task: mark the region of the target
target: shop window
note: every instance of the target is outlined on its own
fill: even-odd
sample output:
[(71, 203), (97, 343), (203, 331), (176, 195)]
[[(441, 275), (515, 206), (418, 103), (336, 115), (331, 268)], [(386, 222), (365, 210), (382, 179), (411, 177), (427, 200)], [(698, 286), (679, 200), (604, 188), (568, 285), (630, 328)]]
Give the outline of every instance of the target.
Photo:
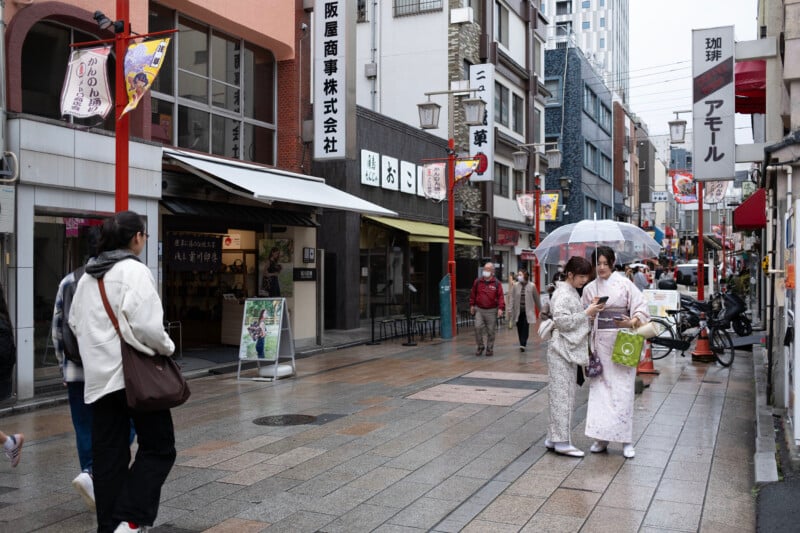
[[(149, 21), (151, 32), (177, 27), (180, 31), (174, 35), (161, 71), (152, 88), (154, 107), (152, 118), (154, 139), (170, 144), (234, 158), (275, 165), (275, 101), (276, 73), (274, 56), (270, 51), (183, 16), (168, 8), (152, 3), (149, 12)], [(164, 131), (166, 121), (173, 122), (177, 116), (177, 141)]]

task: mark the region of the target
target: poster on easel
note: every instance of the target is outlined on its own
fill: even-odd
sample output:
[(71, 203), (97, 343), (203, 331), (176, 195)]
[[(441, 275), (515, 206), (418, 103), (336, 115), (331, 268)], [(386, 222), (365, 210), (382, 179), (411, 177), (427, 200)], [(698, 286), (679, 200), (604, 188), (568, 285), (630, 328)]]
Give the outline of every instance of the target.
[[(295, 374), (295, 364), (294, 360), (295, 352), (288, 311), (285, 298), (250, 298), (245, 300), (244, 304), (239, 353), (239, 371), (236, 378), (240, 375), (242, 361), (257, 361), (259, 365), (259, 373), (262, 377), (275, 378)], [(260, 362), (270, 363), (270, 369), (261, 369)], [(284, 365), (280, 364), (280, 360), (290, 360), (290, 364)], [(267, 370), (266, 374), (260, 370)]]

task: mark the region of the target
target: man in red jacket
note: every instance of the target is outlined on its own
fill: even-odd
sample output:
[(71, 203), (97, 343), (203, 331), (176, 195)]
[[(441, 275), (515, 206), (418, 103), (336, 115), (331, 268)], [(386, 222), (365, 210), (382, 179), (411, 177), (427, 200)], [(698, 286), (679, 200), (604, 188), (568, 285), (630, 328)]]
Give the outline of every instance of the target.
[[(494, 275), (494, 263), (488, 262), (484, 266), (480, 277), (475, 280), (470, 295), (470, 313), (475, 316), (475, 331), (477, 347), (476, 356), (482, 355), (485, 346), (487, 356), (492, 356), (498, 318), (502, 317), (505, 306), (502, 284)], [(487, 339), (484, 344), (484, 335)]]

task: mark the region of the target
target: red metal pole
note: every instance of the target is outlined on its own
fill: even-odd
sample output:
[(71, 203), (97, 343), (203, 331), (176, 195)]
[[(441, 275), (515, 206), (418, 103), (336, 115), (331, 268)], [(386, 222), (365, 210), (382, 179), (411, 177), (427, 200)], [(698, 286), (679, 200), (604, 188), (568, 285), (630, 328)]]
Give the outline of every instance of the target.
[[(534, 216), (535, 232), (535, 247), (538, 247), (540, 243), (540, 203), (541, 193), (539, 179), (541, 178), (537, 176), (534, 181), (535, 189), (534, 199), (535, 203)], [(535, 284), (537, 292), (541, 293), (540, 270), (540, 264), (537, 256), (534, 256), (534, 270)], [(539, 310), (538, 308), (535, 310), (537, 318), (539, 315)], [(535, 156), (538, 157), (538, 152)]]
[(452, 338), (456, 338), (457, 329), (456, 318), (456, 271), (455, 254), (454, 231), (455, 218), (454, 207), (455, 167), (456, 162), (455, 145), (454, 138), (449, 138), (448, 173), (448, 208), (449, 222), (448, 261), (448, 273), (450, 276), (450, 296), (451, 318), (451, 330)]
[(129, 183), (128, 179), (129, 163), (129, 114), (121, 115), (128, 101), (124, 73), (124, 62), (130, 33), (129, 10), (129, 0), (116, 0), (116, 19), (123, 22), (123, 31), (115, 35), (116, 68), (115, 77), (115, 190), (115, 212), (128, 210)]
[(726, 233), (725, 222), (726, 224), (726, 218), (724, 214), (722, 217), (722, 225), (721, 229), (722, 239), (722, 250), (721, 254), (722, 260), (721, 259), (722, 267), (722, 276), (720, 279), (720, 287), (723, 287), (723, 282), (727, 279), (726, 273), (727, 269), (726, 260), (725, 239)]
[(705, 276), (704, 265), (703, 228), (703, 182), (697, 182), (698, 214), (698, 272), (697, 276), (698, 290), (697, 295), (699, 300), (704, 300), (704, 281)]

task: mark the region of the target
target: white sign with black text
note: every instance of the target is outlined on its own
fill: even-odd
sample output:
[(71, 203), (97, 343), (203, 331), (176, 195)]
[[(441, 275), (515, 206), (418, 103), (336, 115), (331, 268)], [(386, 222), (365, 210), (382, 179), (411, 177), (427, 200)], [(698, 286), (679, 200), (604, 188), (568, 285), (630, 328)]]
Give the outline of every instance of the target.
[(494, 108), (495, 72), (493, 64), (478, 64), (470, 66), (470, 74), (469, 78), (470, 88), (479, 89), (469, 97), (482, 99), (486, 104), (484, 123), (479, 126), (469, 126), (469, 155), (473, 156), (479, 153), (485, 154), (487, 158), (487, 168), (483, 175), (473, 174), (469, 180), (474, 181), (493, 181), (494, 161), (494, 147), (495, 143), (494, 134), (494, 120), (495, 112)]
[(693, 30), (692, 46), (693, 98), (693, 129), (694, 179), (699, 182), (713, 180), (733, 180), (735, 172), (735, 127), (734, 40), (733, 25), (714, 28)]

